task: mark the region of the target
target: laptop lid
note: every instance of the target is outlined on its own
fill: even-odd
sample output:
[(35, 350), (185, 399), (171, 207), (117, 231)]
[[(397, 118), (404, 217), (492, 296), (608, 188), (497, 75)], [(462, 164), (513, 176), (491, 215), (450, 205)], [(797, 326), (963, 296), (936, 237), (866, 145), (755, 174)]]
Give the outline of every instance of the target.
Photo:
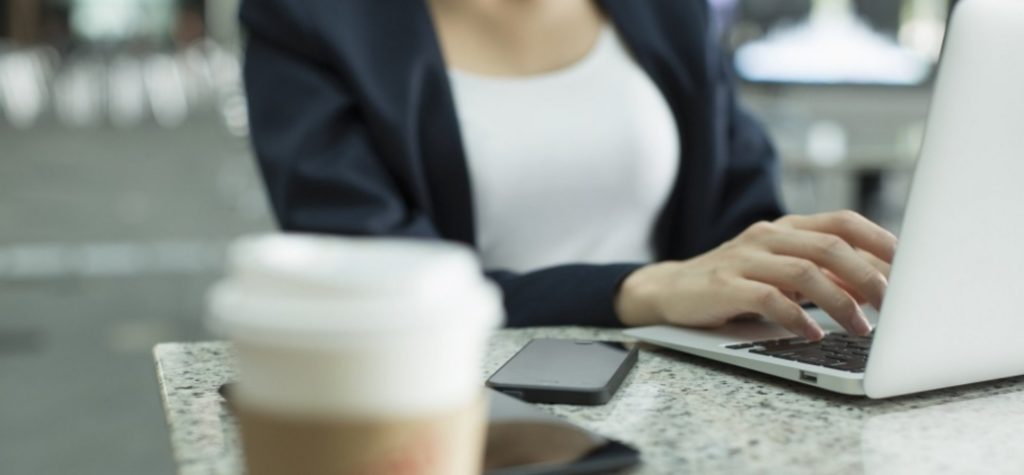
[(885, 397), (1024, 374), (1024, 236), (1024, 0), (962, 0), (954, 11), (938, 76), (926, 136), (913, 181), (899, 245), (865, 377), (865, 392), (871, 397)]

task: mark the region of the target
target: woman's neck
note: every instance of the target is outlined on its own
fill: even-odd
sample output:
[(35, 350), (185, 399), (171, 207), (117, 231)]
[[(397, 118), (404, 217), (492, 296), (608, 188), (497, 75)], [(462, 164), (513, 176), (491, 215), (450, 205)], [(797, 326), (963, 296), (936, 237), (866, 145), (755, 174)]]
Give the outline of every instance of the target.
[(426, 0), (431, 10), (445, 56), (450, 66), (478, 73), (497, 75), (524, 75), (549, 71), (573, 63), (588, 52), (595, 42), (605, 19), (593, 0)]
[(540, 14), (570, 11), (578, 8), (580, 3), (587, 3), (589, 0), (559, 0), (555, 1), (549, 0), (426, 0), (435, 8), (455, 9), (465, 11), (474, 11), (480, 13), (503, 14)]

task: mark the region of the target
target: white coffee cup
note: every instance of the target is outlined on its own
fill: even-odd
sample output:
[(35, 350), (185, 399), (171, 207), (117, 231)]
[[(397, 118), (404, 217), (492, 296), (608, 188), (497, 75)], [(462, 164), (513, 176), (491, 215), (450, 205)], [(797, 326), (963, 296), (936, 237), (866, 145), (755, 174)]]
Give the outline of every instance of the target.
[[(211, 326), (234, 341), (240, 378), (233, 393), (241, 418), (247, 461), (251, 473), (294, 471), (298, 459), (315, 459), (320, 466), (303, 466), (303, 471), (362, 473), (402, 465), (402, 473), (472, 473), (478, 470), (483, 433), (480, 405), (482, 389), (481, 366), (489, 335), (501, 322), (503, 314), (499, 290), (484, 278), (474, 253), (464, 246), (427, 240), (333, 237), (291, 234), (273, 234), (240, 239), (231, 249), (228, 274), (210, 293)], [(371, 444), (354, 453), (380, 453), (379, 460), (361, 460), (349, 467), (346, 460), (319, 460), (343, 449), (331, 445)], [(414, 463), (404, 459), (403, 451), (418, 450)], [(376, 442), (358, 435), (369, 431), (381, 434)], [(453, 439), (447, 442), (411, 440), (417, 437)], [(302, 444), (278, 440), (286, 434)], [(459, 434), (438, 434), (461, 426)], [(309, 446), (326, 453), (309, 454)]]

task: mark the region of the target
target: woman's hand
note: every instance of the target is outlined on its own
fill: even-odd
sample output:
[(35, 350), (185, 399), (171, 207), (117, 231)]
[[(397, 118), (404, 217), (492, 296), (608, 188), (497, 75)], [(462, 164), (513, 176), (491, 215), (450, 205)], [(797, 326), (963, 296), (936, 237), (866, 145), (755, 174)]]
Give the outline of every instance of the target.
[(732, 240), (707, 253), (685, 261), (668, 261), (643, 267), (625, 279), (616, 300), (616, 308), (622, 322), (628, 326), (667, 324), (696, 327), (716, 327), (743, 316), (761, 315), (784, 326), (795, 334), (817, 341), (823, 337), (823, 331), (799, 305), (803, 298), (815, 303), (852, 334), (865, 335), (872, 330), (858, 302), (867, 302), (879, 309), (888, 284), (887, 278), (897, 242), (895, 236), (855, 212), (843, 211), (809, 216), (788, 216), (773, 222), (758, 222)]

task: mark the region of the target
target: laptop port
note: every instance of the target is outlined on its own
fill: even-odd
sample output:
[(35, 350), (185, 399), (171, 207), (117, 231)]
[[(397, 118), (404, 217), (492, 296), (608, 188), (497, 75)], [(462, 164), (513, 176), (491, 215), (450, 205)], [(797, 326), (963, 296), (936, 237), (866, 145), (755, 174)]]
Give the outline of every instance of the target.
[(818, 380), (817, 375), (806, 371), (799, 371), (799, 378), (801, 381), (816, 384)]

